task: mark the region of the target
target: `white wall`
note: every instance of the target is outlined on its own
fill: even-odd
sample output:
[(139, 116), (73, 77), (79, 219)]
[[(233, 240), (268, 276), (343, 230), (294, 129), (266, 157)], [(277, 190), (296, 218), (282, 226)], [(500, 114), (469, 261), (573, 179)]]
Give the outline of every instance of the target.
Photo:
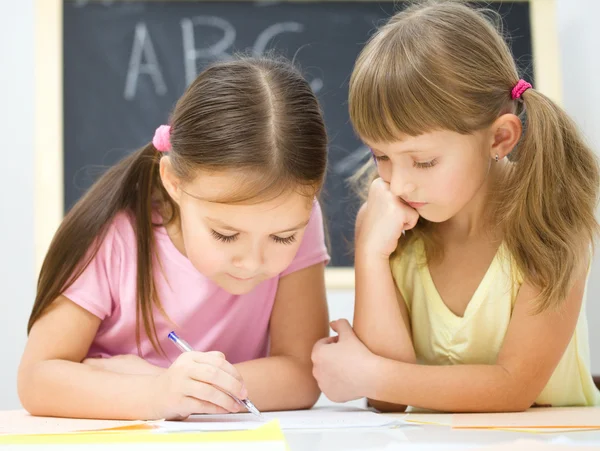
[(1, 92), (0, 125), (3, 137), (0, 176), (0, 345), (0, 409), (18, 408), (19, 404), (16, 393), (16, 371), (25, 341), (27, 319), (34, 295), (34, 154), (34, 8), (34, 0), (0, 0), (0, 9), (5, 20), (0, 28), (0, 47), (2, 51), (2, 60), (0, 70), (0, 88)]
[[(2, 65), (0, 69), (0, 84), (2, 91), (2, 108), (0, 112), (0, 126), (4, 135), (3, 144), (4, 155), (0, 175), (0, 281), (2, 292), (0, 299), (0, 409), (19, 408), (15, 385), (17, 365), (24, 345), (26, 323), (34, 295), (35, 274), (34, 267), (34, 139), (34, 0), (0, 0), (0, 7), (4, 17), (8, 18), (0, 29), (0, 45), (2, 49)], [(597, 45), (600, 41), (600, 29), (595, 19), (600, 16), (600, 3), (596, 0), (557, 0), (559, 34), (561, 50), (564, 107), (574, 116), (595, 150), (600, 153), (600, 128), (595, 124), (600, 118), (600, 60), (597, 56)], [(599, 252), (594, 263), (588, 289), (588, 313), (593, 371), (600, 375), (600, 258)], [(341, 317), (352, 318), (353, 293), (346, 291), (333, 291), (329, 294), (332, 319)]]
[[(596, 0), (557, 0), (557, 10), (563, 86), (563, 105), (579, 125), (596, 153), (600, 156), (600, 77), (600, 59), (598, 55), (598, 46), (600, 42), (600, 28), (596, 19), (600, 16), (600, 3)], [(597, 251), (588, 286), (587, 313), (589, 323), (592, 360), (592, 371), (600, 376), (600, 252)]]

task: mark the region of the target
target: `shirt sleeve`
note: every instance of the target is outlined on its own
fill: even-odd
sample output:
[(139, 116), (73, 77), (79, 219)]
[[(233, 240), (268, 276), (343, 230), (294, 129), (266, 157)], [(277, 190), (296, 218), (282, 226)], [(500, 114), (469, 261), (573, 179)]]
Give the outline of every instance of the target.
[(281, 272), (280, 277), (285, 276), (294, 272), (322, 262), (327, 264), (330, 260), (325, 241), (325, 237), (323, 217), (319, 203), (315, 199), (313, 206), (310, 219), (303, 237), (302, 242), (294, 259), (285, 271)]
[(101, 243), (97, 253), (83, 272), (63, 294), (66, 298), (103, 320), (111, 315), (118, 298), (118, 289), (123, 247), (113, 222)]

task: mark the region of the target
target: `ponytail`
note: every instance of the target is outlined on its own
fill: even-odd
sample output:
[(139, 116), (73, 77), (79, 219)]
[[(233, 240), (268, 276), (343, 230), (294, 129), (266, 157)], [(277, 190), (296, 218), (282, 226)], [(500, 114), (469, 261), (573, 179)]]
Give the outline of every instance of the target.
[(66, 216), (55, 234), (41, 268), (37, 286), (37, 293), (27, 327), (28, 334), (34, 323), (39, 319), (54, 300), (72, 285), (95, 257), (113, 219), (121, 211), (125, 211), (133, 215), (133, 223), (137, 247), (137, 278), (136, 341), (140, 355), (140, 323), (144, 324), (144, 331), (157, 351), (162, 351), (157, 338), (155, 324), (152, 312), (154, 306), (164, 313), (158, 298), (152, 274), (152, 269), (155, 262), (155, 245), (152, 220), (153, 196), (168, 202), (169, 198), (161, 184), (159, 176), (160, 154), (152, 144), (148, 144), (125, 158), (106, 172), (75, 205)]
[(573, 122), (562, 109), (540, 92), (529, 88), (522, 96), (526, 116), (524, 134), (511, 157), (512, 163), (505, 179), (500, 184), (498, 220), (503, 227), (506, 244), (525, 278), (540, 290), (537, 306), (538, 313), (550, 308), (559, 307), (566, 298), (582, 265), (588, 260), (583, 256), (588, 254), (599, 229), (595, 216), (599, 185), (599, 167), (594, 153), (587, 147)]

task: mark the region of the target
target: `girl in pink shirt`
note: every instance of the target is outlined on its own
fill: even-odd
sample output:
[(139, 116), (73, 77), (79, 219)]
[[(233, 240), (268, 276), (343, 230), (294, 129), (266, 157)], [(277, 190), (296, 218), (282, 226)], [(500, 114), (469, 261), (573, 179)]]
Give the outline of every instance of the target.
[[(19, 369), (18, 388), (22, 405), (34, 415), (126, 419), (184, 418), (193, 413), (239, 412), (240, 406), (226, 391), (242, 399), (250, 398), (259, 410), (311, 408), (320, 394), (312, 373), (310, 354), (314, 343), (329, 333), (323, 269), (329, 258), (325, 245), (321, 210), (315, 199), (323, 184), (326, 167), (326, 133), (319, 105), (307, 82), (289, 63), (267, 59), (246, 58), (212, 65), (198, 76), (175, 106), (169, 126), (159, 126), (152, 142), (108, 170), (66, 216), (51, 245), (41, 271), (35, 303), (28, 326), (29, 338)], [(182, 354), (166, 337), (173, 329), (196, 350)]]

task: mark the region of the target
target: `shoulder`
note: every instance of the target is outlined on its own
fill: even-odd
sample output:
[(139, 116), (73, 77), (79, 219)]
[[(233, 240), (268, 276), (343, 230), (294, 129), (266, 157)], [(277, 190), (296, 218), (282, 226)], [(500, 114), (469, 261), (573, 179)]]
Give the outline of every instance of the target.
[(126, 250), (131, 251), (135, 251), (137, 241), (135, 229), (135, 219), (132, 212), (122, 210), (117, 213), (107, 225), (105, 230), (103, 242), (104, 245), (110, 244), (114, 250), (118, 250), (122, 252)]

